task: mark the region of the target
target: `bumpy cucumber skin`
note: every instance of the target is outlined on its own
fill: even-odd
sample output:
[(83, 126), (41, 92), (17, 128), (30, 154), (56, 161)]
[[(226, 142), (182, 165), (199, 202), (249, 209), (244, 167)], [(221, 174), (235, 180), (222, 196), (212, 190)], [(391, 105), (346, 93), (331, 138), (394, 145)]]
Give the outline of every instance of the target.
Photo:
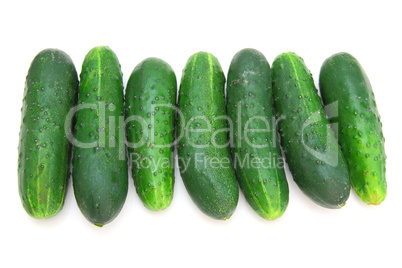
[(144, 205), (149, 209), (154, 211), (163, 210), (169, 206), (173, 198), (174, 176), (174, 161), (173, 161), (175, 130), (175, 112), (177, 85), (176, 76), (170, 65), (158, 58), (147, 58), (135, 67), (128, 81), (125, 100), (127, 125), (127, 139), (129, 143), (129, 150), (131, 162), (131, 169), (136, 191)]
[[(86, 148), (74, 143), (73, 158), (73, 185), (76, 201), (81, 211), (88, 221), (100, 227), (112, 221), (119, 213), (125, 201), (128, 187), (128, 173), (126, 153), (124, 124), (120, 123), (124, 120), (124, 103), (122, 73), (118, 59), (111, 49), (101, 45), (89, 51), (84, 60), (80, 76), (79, 95), (79, 105), (92, 105), (91, 107), (83, 106), (76, 113), (75, 137), (78, 142), (94, 145)], [(102, 110), (105, 116), (103, 119)]]
[[(178, 151), (180, 172), (186, 188), (193, 201), (201, 211), (212, 218), (224, 220), (229, 218), (233, 213), (237, 205), (239, 193), (238, 186), (233, 168), (230, 162), (230, 153), (228, 145), (228, 124), (226, 116), (225, 97), (224, 92), (225, 78), (218, 60), (212, 54), (205, 52), (199, 52), (194, 54), (189, 58), (183, 71), (178, 104), (180, 111), (178, 118)], [(207, 121), (211, 124), (208, 130)]]
[(291, 172), (295, 181), (301, 190), (311, 199), (321, 206), (328, 208), (339, 208), (345, 204), (350, 194), (350, 187), (349, 176), (345, 160), (325, 113), (311, 74), (305, 65), (303, 59), (294, 53), (283, 53), (275, 59), (272, 67), (274, 102), (282, 146)]
[[(262, 217), (268, 220), (273, 220), (283, 215), (288, 205), (289, 195), (288, 185), (283, 167), (283, 163), (276, 129), (275, 116), (273, 110), (272, 84), (270, 67), (264, 55), (255, 49), (243, 49), (234, 56), (230, 65), (227, 82), (227, 107), (228, 115), (234, 125), (230, 140), (234, 142), (231, 148), (232, 159), (239, 184), (250, 206)], [(265, 161), (260, 164), (252, 164), (253, 159), (259, 159)], [(250, 129), (245, 140), (244, 128)], [(252, 130), (262, 130), (264, 129), (270, 132), (257, 132)]]
[(18, 174), (19, 192), (23, 207), (30, 216), (40, 219), (53, 217), (63, 208), (66, 191), (66, 185), (70, 170), (69, 163), (71, 147), (64, 129), (64, 121), (70, 109), (76, 104), (77, 98), (78, 79), (76, 70), (70, 57), (62, 51), (55, 49), (45, 49), (36, 55), (30, 66), (26, 80), (22, 111), (22, 120), (20, 132), (18, 167)]
[(338, 136), (338, 141), (341, 146), (344, 155), (349, 169), (351, 184), (362, 201), (368, 204), (378, 205), (385, 199), (387, 191), (387, 185), (385, 176), (386, 172), (386, 157), (384, 147), (384, 137), (382, 131), (382, 125), (369, 79), (359, 62), (350, 54), (342, 52), (334, 55), (325, 60), (321, 68), (319, 84), (320, 84), (320, 91), (325, 105), (337, 102), (338, 109), (328, 111), (330, 117), (333, 117), (333, 122), (338, 124), (339, 131)]

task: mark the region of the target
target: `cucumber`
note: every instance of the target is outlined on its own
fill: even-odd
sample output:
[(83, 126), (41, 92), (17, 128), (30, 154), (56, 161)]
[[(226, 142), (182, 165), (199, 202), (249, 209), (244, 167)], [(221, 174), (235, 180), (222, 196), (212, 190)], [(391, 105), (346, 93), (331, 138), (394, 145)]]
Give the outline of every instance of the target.
[(132, 175), (137, 193), (145, 206), (149, 209), (154, 211), (166, 209), (170, 204), (173, 196), (174, 178), (174, 163), (173, 159), (175, 132), (175, 112), (177, 85), (175, 73), (169, 65), (161, 59), (155, 58), (147, 58), (135, 67), (129, 78), (126, 90), (126, 119), (127, 139), (129, 143), (129, 149)]
[(66, 191), (66, 185), (70, 169), (69, 162), (71, 153), (71, 146), (64, 130), (64, 122), (69, 110), (77, 103), (77, 95), (78, 79), (75, 67), (70, 57), (62, 51), (57, 49), (45, 49), (36, 55), (31, 64), (26, 79), (22, 110), (22, 121), (20, 131), (18, 166), (18, 176), (19, 192), (23, 207), (30, 216), (40, 219), (53, 217), (63, 208)]
[(128, 187), (128, 173), (125, 142), (124, 119), (124, 100), (122, 74), (118, 59), (113, 51), (109, 47), (99, 46), (89, 51), (84, 60), (80, 76), (79, 95), (79, 105), (76, 114), (75, 137), (73, 152), (73, 169), (72, 173), (75, 198), (81, 211), (88, 221), (100, 227), (112, 221), (119, 213), (125, 201)]
[(243, 49), (234, 56), (231, 62), (228, 74), (227, 89), (227, 106), (228, 116), (233, 124), (230, 139), (233, 143), (231, 149), (232, 159), (239, 185), (251, 207), (262, 217), (269, 220), (273, 220), (281, 216), (287, 208), (289, 197), (288, 185), (283, 167), (283, 163), (275, 123), (275, 116), (273, 110), (272, 84), (270, 67), (264, 55), (254, 49)]
[(275, 59), (272, 68), (274, 103), (282, 147), (295, 182), (307, 196), (321, 206), (328, 208), (339, 208), (345, 204), (350, 194), (350, 187), (349, 176), (345, 160), (325, 113), (311, 74), (305, 65), (303, 59), (294, 53), (283, 53)]
[(333, 123), (337, 123), (339, 131), (338, 136), (338, 141), (341, 147), (348, 165), (351, 183), (357, 194), (365, 203), (369, 204), (378, 205), (385, 199), (387, 191), (387, 185), (385, 176), (386, 170), (386, 157), (384, 147), (384, 137), (382, 131), (382, 127), (374, 96), (370, 82), (364, 70), (357, 60), (351, 55), (347, 53), (338, 53), (326, 59), (321, 68), (319, 83), (320, 87), (320, 91), (325, 105), (334, 104), (337, 109), (329, 109), (328, 111)]
[(180, 110), (178, 120), (178, 159), (181, 176), (188, 192), (194, 202), (202, 212), (214, 219), (228, 219), (233, 213), (237, 205), (239, 193), (237, 182), (230, 160), (230, 153), (228, 145), (228, 123), (226, 115), (224, 85), (225, 87), (225, 77), (217, 58), (206, 52), (199, 52), (192, 55), (188, 60), (183, 71), (180, 88), (178, 105)]

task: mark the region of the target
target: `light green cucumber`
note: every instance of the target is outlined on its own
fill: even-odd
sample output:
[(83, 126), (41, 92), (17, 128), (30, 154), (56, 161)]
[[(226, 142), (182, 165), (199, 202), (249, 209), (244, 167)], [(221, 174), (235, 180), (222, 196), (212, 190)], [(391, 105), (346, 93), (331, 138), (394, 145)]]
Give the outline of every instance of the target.
[(326, 59), (321, 68), (320, 79), (319, 81), (321, 94), (325, 105), (332, 107), (328, 112), (332, 122), (338, 126), (338, 140), (346, 159), (349, 170), (351, 183), (359, 197), (367, 204), (377, 205), (384, 201), (387, 193), (386, 172), (386, 157), (384, 147), (384, 137), (382, 131), (382, 125), (371, 85), (369, 80), (364, 70), (357, 60), (351, 55), (347, 53), (338, 53)]
[(154, 58), (147, 58), (136, 66), (129, 79), (126, 90), (126, 109), (127, 137), (129, 144), (129, 149), (132, 174), (137, 193), (145, 206), (151, 210), (163, 210), (169, 206), (173, 198), (174, 176), (174, 161), (175, 117), (177, 84), (175, 74), (171, 67), (167, 63), (160, 59)]

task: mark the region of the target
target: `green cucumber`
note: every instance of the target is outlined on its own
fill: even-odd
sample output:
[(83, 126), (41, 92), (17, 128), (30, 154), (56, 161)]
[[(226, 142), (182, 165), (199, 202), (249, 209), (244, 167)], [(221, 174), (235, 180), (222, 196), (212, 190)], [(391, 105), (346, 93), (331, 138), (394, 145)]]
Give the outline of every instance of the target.
[(329, 109), (328, 111), (333, 123), (338, 124), (338, 141), (341, 147), (348, 165), (351, 183), (357, 194), (365, 203), (369, 204), (378, 205), (385, 199), (387, 191), (387, 185), (385, 177), (386, 161), (386, 157), (384, 149), (384, 137), (382, 131), (382, 127), (374, 96), (370, 82), (364, 70), (357, 60), (351, 55), (347, 53), (338, 53), (326, 59), (321, 68), (319, 83), (320, 87), (320, 91), (325, 105), (333, 104), (338, 109)]
[(36, 55), (30, 66), (26, 79), (23, 103), (19, 145), (18, 174), (19, 192), (23, 207), (29, 215), (35, 218), (50, 218), (57, 214), (63, 207), (66, 191), (66, 185), (70, 169), (69, 165), (71, 146), (64, 130), (65, 118), (72, 107), (76, 105), (78, 81), (77, 72), (71, 59), (65, 52), (55, 49), (45, 49)]
[(135, 67), (128, 81), (125, 100), (126, 102), (126, 119), (127, 139), (129, 143), (129, 150), (132, 174), (136, 190), (145, 207), (153, 211), (166, 209), (170, 204), (173, 196), (174, 178), (174, 163), (173, 159), (175, 131), (175, 112), (177, 85), (175, 73), (170, 66), (162, 60), (155, 58), (147, 58)]
[(225, 77), (218, 61), (212, 54), (205, 52), (199, 52), (192, 55), (188, 60), (183, 71), (180, 88), (178, 105), (180, 109), (178, 120), (178, 152), (180, 173), (186, 188), (193, 201), (203, 213), (215, 219), (228, 219), (233, 213), (237, 205), (239, 193), (237, 181), (230, 160), (230, 153), (228, 145), (228, 122), (226, 117), (225, 98), (224, 88), (225, 84)]
[(128, 187), (128, 173), (125, 142), (124, 119), (124, 102), (122, 74), (118, 59), (113, 51), (109, 47), (99, 46), (89, 51), (84, 60), (80, 76), (79, 95), (79, 105), (76, 114), (75, 137), (73, 153), (73, 172), (72, 170), (74, 192), (77, 203), (81, 211), (88, 221), (100, 227), (112, 221), (119, 213), (125, 201)]
[(233, 162), (239, 184), (249, 204), (261, 217), (270, 220), (280, 217), (285, 211), (288, 205), (289, 193), (288, 185), (283, 167), (283, 162), (276, 130), (272, 91), (271, 70), (265, 56), (255, 49), (243, 49), (234, 56), (229, 68), (227, 86), (227, 107), (228, 115), (233, 124), (233, 129), (230, 140), (234, 142), (231, 150)]
[(297, 185), (307, 196), (321, 206), (328, 208), (339, 208), (345, 204), (350, 194), (350, 187), (349, 176), (345, 160), (325, 113), (311, 74), (305, 65), (303, 59), (294, 53), (283, 53), (275, 59), (272, 68), (274, 103), (282, 145), (290, 170)]

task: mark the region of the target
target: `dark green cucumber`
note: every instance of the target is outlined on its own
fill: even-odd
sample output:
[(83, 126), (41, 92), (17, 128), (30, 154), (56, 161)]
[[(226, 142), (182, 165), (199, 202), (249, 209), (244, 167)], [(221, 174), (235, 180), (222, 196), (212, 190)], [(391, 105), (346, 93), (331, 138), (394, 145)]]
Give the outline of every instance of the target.
[(233, 124), (233, 129), (230, 140), (234, 142), (231, 150), (233, 163), (239, 184), (249, 204), (261, 217), (270, 220), (280, 217), (285, 211), (288, 204), (289, 194), (288, 185), (283, 167), (283, 163), (277, 134), (273, 109), (272, 83), (270, 66), (263, 54), (253, 49), (243, 49), (234, 56), (229, 68), (227, 86), (227, 109), (228, 115)]
[(187, 62), (182, 77), (178, 105), (180, 109), (178, 131), (178, 147), (179, 167), (186, 189), (196, 205), (207, 215), (216, 219), (228, 219), (233, 213), (237, 205), (239, 192), (237, 183), (233, 168), (230, 161), (230, 153), (228, 145), (228, 122), (226, 116), (224, 88), (225, 84), (225, 78), (218, 60), (211, 53), (199, 52), (192, 55)]
[(357, 194), (365, 203), (369, 204), (378, 205), (385, 199), (387, 191), (387, 185), (385, 175), (386, 157), (384, 149), (384, 137), (382, 131), (382, 127), (374, 96), (370, 82), (364, 70), (357, 60), (351, 55), (347, 53), (338, 53), (326, 59), (321, 68), (319, 84), (322, 97), (325, 105), (332, 105), (336, 109), (329, 109), (328, 112), (332, 122), (338, 124), (338, 141), (341, 147), (348, 165), (351, 183)]
[(26, 80), (22, 110), (22, 120), (20, 132), (18, 167), (18, 174), (19, 192), (23, 207), (29, 215), (35, 218), (49, 218), (57, 214), (63, 207), (66, 191), (66, 185), (70, 169), (69, 163), (71, 146), (64, 128), (65, 119), (69, 111), (77, 103), (77, 95), (78, 79), (75, 67), (70, 57), (62, 51), (55, 49), (45, 49), (36, 55), (30, 66)]
[(100, 227), (112, 221), (119, 213), (126, 199), (128, 184), (128, 173), (125, 142), (124, 119), (124, 103), (122, 73), (118, 59), (112, 50), (108, 47), (100, 46), (89, 51), (84, 60), (80, 76), (79, 97), (79, 105), (76, 114), (75, 137), (73, 155), (73, 184), (76, 201), (83, 215), (92, 223)]
[(282, 146), (291, 172), (295, 181), (301, 190), (310, 198), (318, 204), (327, 208), (338, 208), (344, 205), (350, 195), (350, 187), (349, 176), (344, 157), (325, 113), (311, 74), (305, 65), (303, 59), (294, 53), (283, 53), (275, 59), (272, 68), (274, 102)]
[(132, 174), (137, 193), (145, 206), (151, 210), (162, 210), (168, 207), (172, 201), (174, 181), (174, 163), (173, 159), (175, 131), (175, 112), (177, 84), (175, 74), (171, 67), (165, 61), (155, 58), (147, 58), (135, 67), (128, 81), (125, 100), (126, 102), (127, 139), (129, 143), (129, 149)]

